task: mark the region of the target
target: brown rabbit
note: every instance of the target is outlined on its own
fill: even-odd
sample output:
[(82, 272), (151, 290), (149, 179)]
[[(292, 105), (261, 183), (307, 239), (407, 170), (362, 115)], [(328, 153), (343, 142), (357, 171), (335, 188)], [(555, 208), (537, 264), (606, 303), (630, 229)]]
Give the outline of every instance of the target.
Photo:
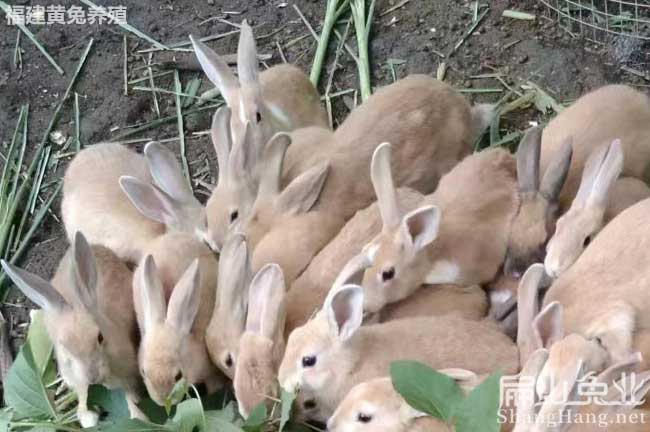
[[(424, 198), (419, 208), (404, 214), (397, 206), (391, 174), (388, 147), (377, 149), (375, 157), (384, 161), (373, 165), (376, 169), (373, 176), (383, 221), (382, 232), (364, 248), (373, 264), (365, 273), (363, 283), (365, 304), (364, 309), (369, 312), (377, 312), (388, 304), (407, 298), (423, 284), (448, 284), (469, 285), (486, 283), (494, 279), (503, 262), (510, 225), (517, 206), (515, 159), (505, 150), (493, 149), (468, 156), (442, 178), (436, 192)], [(463, 185), (464, 193), (458, 193), (458, 185)]]
[[(620, 139), (625, 154), (635, 156), (625, 158), (621, 177), (632, 177), (645, 180), (650, 156), (650, 148), (647, 144), (647, 137), (650, 133), (650, 126), (647, 121), (650, 116), (650, 99), (643, 93), (625, 85), (608, 85), (595, 90), (581, 97), (572, 105), (552, 120), (544, 130), (541, 141), (537, 140), (537, 145), (525, 145), (521, 153), (523, 163), (519, 174), (521, 189), (521, 205), (510, 236), (505, 272), (520, 277), (530, 264), (543, 261), (545, 244), (554, 232), (555, 221), (559, 215), (568, 209), (579, 188), (583, 168), (591, 152), (599, 146)], [(555, 178), (553, 186), (549, 188), (545, 186), (547, 179)], [(540, 187), (540, 172), (545, 173)]]
[(142, 336), (139, 357), (140, 368), (149, 394), (156, 403), (163, 406), (175, 384), (183, 378), (190, 384), (205, 383), (209, 391), (214, 391), (222, 384), (222, 378), (210, 361), (205, 343), (205, 330), (213, 313), (217, 280), (217, 261), (209, 248), (192, 237), (182, 233), (168, 233), (152, 243), (134, 275), (134, 304)]
[(125, 389), (130, 416), (146, 419), (136, 404), (139, 400), (140, 382), (137, 361), (137, 325), (133, 311), (132, 274), (126, 266), (113, 252), (102, 246), (90, 246), (82, 234), (78, 231), (74, 236), (74, 241), (62, 259), (55, 274), (50, 283), (33, 274), (2, 261), (2, 267), (19, 289), (31, 300), (43, 309), (46, 329), (53, 343), (59, 371), (66, 385), (76, 392), (78, 400), (77, 416), (82, 427), (94, 427), (98, 421), (98, 414), (88, 409), (87, 400), (89, 384), (98, 384)]

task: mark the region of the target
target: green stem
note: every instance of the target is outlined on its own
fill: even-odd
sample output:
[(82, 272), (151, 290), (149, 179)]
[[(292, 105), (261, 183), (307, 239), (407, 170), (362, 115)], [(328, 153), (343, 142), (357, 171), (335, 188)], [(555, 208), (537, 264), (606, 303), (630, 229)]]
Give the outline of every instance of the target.
[(343, 11), (343, 8), (339, 9), (338, 6), (338, 0), (328, 0), (324, 22), (318, 42), (313, 64), (310, 75), (310, 79), (315, 86), (317, 86), (320, 79), (322, 67), (324, 62), (332, 31), (337, 21), (337, 19)]

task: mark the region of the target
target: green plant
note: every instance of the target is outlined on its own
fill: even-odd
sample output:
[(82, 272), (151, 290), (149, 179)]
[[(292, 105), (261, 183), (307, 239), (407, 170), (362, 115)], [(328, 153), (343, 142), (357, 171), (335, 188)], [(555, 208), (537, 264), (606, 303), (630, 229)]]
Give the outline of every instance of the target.
[[(142, 400), (139, 407), (149, 417), (149, 421), (130, 419), (123, 390), (109, 390), (97, 384), (89, 389), (89, 406), (103, 414), (99, 425), (91, 430), (98, 432), (201, 432), (205, 431), (242, 432), (282, 431), (293, 432), (309, 431), (307, 427), (291, 420), (291, 410), (295, 395), (284, 392), (269, 413), (264, 403), (255, 408), (246, 421), (237, 414), (236, 404), (226, 391), (206, 396), (200, 396), (194, 387), (178, 386), (169, 406), (159, 407), (149, 399)], [(46, 332), (41, 311), (34, 311), (27, 339), (8, 374), (5, 386), (5, 400), (7, 407), (0, 412), (0, 432), (9, 430), (41, 432), (46, 431), (82, 431), (76, 419), (76, 395), (62, 386), (53, 356), (53, 346)]]
[(421, 363), (409, 361), (401, 361), (391, 364), (391, 377), (395, 390), (415, 409), (431, 416), (436, 417), (455, 427), (456, 432), (474, 432), (478, 430), (485, 432), (497, 432), (501, 429), (498, 422), (500, 373), (495, 373), (489, 377), (465, 396), (456, 382), (448, 376), (436, 371)]

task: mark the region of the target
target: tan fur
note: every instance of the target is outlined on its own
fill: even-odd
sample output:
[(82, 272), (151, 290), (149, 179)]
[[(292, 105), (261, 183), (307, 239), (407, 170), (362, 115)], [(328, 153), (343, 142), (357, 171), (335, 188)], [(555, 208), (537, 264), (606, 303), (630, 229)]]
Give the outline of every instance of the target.
[[(364, 274), (365, 306), (369, 312), (376, 312), (386, 305), (406, 298), (424, 283), (452, 283), (463, 285), (486, 283), (495, 277), (504, 259), (510, 226), (517, 204), (514, 158), (504, 150), (497, 149), (486, 151), (469, 156), (443, 177), (436, 192), (424, 198), (423, 204), (434, 205), (439, 209), (441, 219), (438, 236), (427, 246), (419, 250), (414, 250), (403, 241), (402, 226), (385, 227), (382, 233), (366, 247), (373, 257), (373, 265)], [(382, 273), (392, 269), (395, 276), (390, 280), (382, 281)], [(464, 193), (458, 193), (458, 185), (464, 185)], [(446, 268), (451, 268), (455, 272), (447, 272)], [(438, 265), (441, 271), (434, 271)]]
[[(54, 345), (59, 371), (65, 383), (77, 393), (79, 402), (78, 413), (80, 421), (84, 427), (93, 426), (97, 423), (97, 414), (88, 410), (87, 399), (88, 385), (93, 384), (102, 384), (110, 388), (118, 387), (126, 391), (129, 408), (133, 417), (143, 417), (135, 404), (139, 399), (140, 384), (137, 361), (138, 334), (132, 300), (132, 273), (113, 252), (102, 246), (93, 246), (82, 254), (90, 254), (89, 261), (96, 271), (97, 279), (96, 286), (88, 286), (75, 276), (81, 267), (76, 264), (74, 248), (70, 247), (60, 262), (50, 285), (33, 274), (28, 282), (38, 292), (51, 291), (56, 298), (59, 293), (62, 307), (56, 307), (52, 304), (39, 302), (38, 298), (30, 297), (42, 305), (46, 329)], [(81, 299), (81, 292), (86, 289), (93, 294), (94, 300), (89, 302)], [(20, 282), (14, 279), (17, 285), (22, 288)], [(26, 291), (31, 297), (34, 291)], [(12, 278), (14, 273), (7, 272)]]
[[(403, 319), (382, 324), (360, 327), (347, 341), (339, 341), (330, 331), (325, 312), (321, 312), (305, 325), (293, 331), (289, 337), (285, 354), (279, 372), (279, 383), (287, 390), (298, 388), (314, 391), (319, 414), (328, 417), (351, 388), (357, 384), (388, 373), (390, 363), (399, 359), (409, 359), (422, 362), (434, 368), (454, 367), (472, 370), (478, 373), (488, 373), (499, 368), (506, 373), (515, 373), (518, 369), (518, 352), (513, 343), (492, 326), (451, 316)], [(318, 357), (315, 366), (311, 368), (302, 368), (301, 358), (310, 355)]]
[(387, 306), (379, 313), (381, 322), (420, 316), (440, 316), (450, 314), (454, 314), (462, 318), (470, 320), (479, 320), (486, 317), (488, 309), (488, 300), (486, 294), (479, 285), (475, 285), (467, 287), (461, 287), (454, 285), (436, 285), (432, 286), (424, 286), (405, 299)]
[[(337, 272), (360, 251), (363, 246), (374, 238), (381, 230), (381, 219), (376, 202), (368, 207), (357, 212), (345, 225), (336, 236), (316, 255), (307, 268), (292, 285), (287, 295), (287, 322), (286, 327), (288, 332), (306, 323), (313, 314), (320, 308), (337, 276)], [(415, 208), (422, 199), (422, 195), (408, 188), (397, 189), (397, 196), (400, 207), (409, 210)]]
[(631, 177), (622, 177), (615, 182), (610, 192), (610, 198), (604, 216), (604, 223), (606, 224), (623, 211), (638, 202), (650, 197), (650, 189), (644, 181)]
[(148, 183), (153, 183), (145, 158), (123, 146), (118, 144), (105, 143), (93, 145), (82, 150), (69, 164), (64, 177), (63, 196), (61, 211), (68, 238), (70, 242), (77, 231), (82, 231), (91, 244), (103, 245), (114, 251), (120, 258), (137, 263), (148, 243), (166, 231), (164, 225), (150, 220), (139, 213), (121, 189), (118, 181), (121, 175), (130, 175)]
[(149, 394), (158, 404), (162, 404), (176, 382), (176, 376), (180, 371), (190, 384), (206, 383), (213, 389), (220, 382), (220, 377), (210, 360), (205, 345), (205, 330), (213, 313), (217, 280), (217, 261), (209, 248), (192, 237), (182, 233), (168, 233), (154, 241), (146, 252), (154, 258), (167, 303), (176, 284), (194, 259), (199, 259), (200, 283), (200, 298), (199, 309), (188, 337), (181, 338), (176, 330), (165, 321), (147, 333), (144, 328), (144, 312), (142, 302), (143, 278), (143, 264), (139, 266), (134, 276), (134, 288), (133, 295), (136, 313), (143, 336), (139, 360)]

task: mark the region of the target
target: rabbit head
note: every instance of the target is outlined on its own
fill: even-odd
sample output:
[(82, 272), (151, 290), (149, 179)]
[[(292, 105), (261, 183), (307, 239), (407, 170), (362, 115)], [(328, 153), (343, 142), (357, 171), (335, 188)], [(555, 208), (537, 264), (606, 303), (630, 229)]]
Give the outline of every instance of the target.
[(239, 409), (242, 416), (247, 417), (252, 409), (269, 398), (277, 398), (277, 368), (284, 349), (285, 295), (285, 286), (282, 270), (276, 264), (266, 264), (253, 278), (249, 291), (249, 305), (245, 331), (241, 338), (239, 350), (233, 383)]
[(259, 180), (255, 171), (256, 167), (253, 155), (253, 149), (249, 142), (251, 129), (249, 125), (245, 125), (243, 135), (236, 140), (231, 139), (230, 126), (231, 110), (226, 107), (220, 107), (214, 115), (211, 131), (211, 136), (217, 157), (218, 169), (218, 182), (206, 204), (207, 222), (214, 241), (218, 247), (222, 247), (228, 233), (243, 220), (250, 211), (254, 202)]
[(548, 274), (556, 278), (573, 264), (603, 226), (610, 189), (618, 178), (623, 168), (624, 158), (621, 140), (615, 140), (610, 144), (601, 146), (595, 149), (586, 161), (579, 189), (568, 211), (557, 220), (555, 233), (548, 243), (546, 257), (544, 262)]
[(272, 137), (265, 149), (259, 187), (253, 207), (239, 228), (246, 236), (251, 246), (255, 247), (271, 228), (283, 221), (310, 211), (316, 203), (325, 185), (329, 171), (329, 162), (321, 162), (306, 170), (295, 178), (282, 190), (281, 183), (284, 162), (287, 149), (292, 141), (290, 136), (285, 133), (278, 133)]
[(235, 377), (235, 368), (238, 358), (240, 337), (244, 333), (248, 300), (248, 287), (251, 280), (249, 255), (245, 237), (240, 234), (233, 234), (227, 239), (219, 258), (218, 285), (214, 312), (211, 320), (206, 330), (206, 343), (209, 354), (213, 363), (219, 367), (223, 373), (231, 379)]
[(136, 295), (140, 295), (143, 312), (143, 332), (139, 360), (141, 372), (150, 397), (159, 405), (163, 405), (177, 382), (187, 375), (186, 365), (189, 360), (182, 357), (190, 355), (185, 348), (186, 340), (190, 334), (199, 308), (200, 296), (199, 289), (200, 279), (198, 258), (193, 261), (176, 284), (167, 304), (161, 280), (152, 256), (147, 255), (142, 265), (140, 288)]
[(557, 154), (553, 156), (540, 182), (540, 155), (542, 131), (538, 126), (528, 130), (521, 141), (517, 151), (517, 163), (519, 198), (520, 202), (518, 211), (512, 223), (504, 266), (504, 270), (508, 275), (519, 279), (530, 265), (537, 262), (543, 262), (546, 243), (554, 232), (556, 219), (559, 215), (559, 196), (567, 176), (572, 156), (572, 146), (571, 141), (565, 142)]
[(433, 242), (437, 236), (440, 220), (440, 210), (434, 206), (424, 206), (402, 215), (398, 207), (391, 171), (390, 159), (391, 145), (383, 142), (374, 152), (371, 165), (371, 178), (376, 194), (383, 225), (381, 233), (363, 248), (372, 264), (366, 271), (363, 280), (365, 311), (375, 313), (388, 304), (404, 299), (420, 286), (422, 275), (414, 269), (423, 265), (420, 261), (427, 260), (423, 249)]
[(159, 142), (149, 142), (145, 148), (145, 156), (155, 184), (149, 184), (131, 176), (120, 176), (120, 186), (136, 208), (145, 216), (151, 219), (164, 224), (171, 230), (188, 233), (205, 243), (213, 250), (217, 250), (217, 246), (213, 240), (207, 223), (206, 210), (194, 196), (188, 180), (184, 175), (180, 164), (173, 153)]
[[(278, 374), (280, 384), (286, 391), (293, 392), (300, 390), (317, 392), (329, 383), (331, 378), (337, 374), (339, 367), (336, 363), (335, 354), (356, 331), (360, 327), (363, 317), (363, 291), (358, 284), (368, 263), (366, 254), (360, 254), (347, 263), (339, 274), (325, 300), (322, 309), (309, 321), (301, 327), (294, 329), (289, 336), (285, 353)], [(312, 409), (319, 409), (319, 406), (306, 407)]]
[(86, 383), (91, 384), (102, 383), (109, 375), (109, 353), (112, 345), (119, 345), (122, 341), (116, 340), (115, 333), (111, 331), (111, 321), (101, 313), (98, 306), (98, 276), (96, 262), (91, 248), (81, 232), (76, 232), (72, 245), (62, 260), (53, 281), (57, 287), (33, 274), (12, 265), (3, 260), (2, 267), (13, 282), (29, 299), (43, 309), (46, 327), (55, 347), (58, 363), (63, 375), (73, 383)]

